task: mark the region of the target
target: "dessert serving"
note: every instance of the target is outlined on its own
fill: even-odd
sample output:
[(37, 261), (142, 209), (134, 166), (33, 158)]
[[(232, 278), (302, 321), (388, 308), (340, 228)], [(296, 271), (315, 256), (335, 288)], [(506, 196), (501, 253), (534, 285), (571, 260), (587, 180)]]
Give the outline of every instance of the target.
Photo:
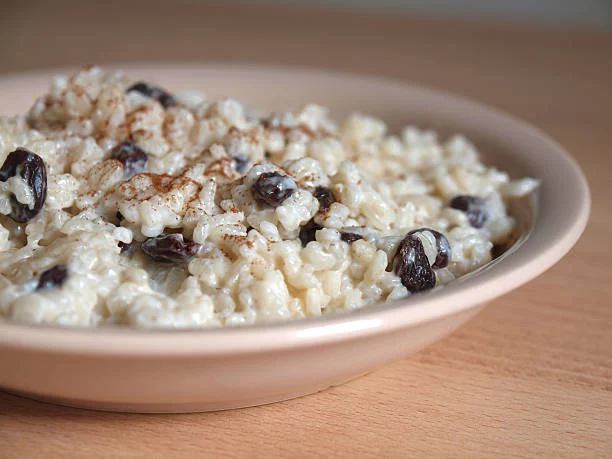
[(171, 92), (151, 82), (133, 80), (119, 73), (88, 66), (72, 76), (54, 77), (48, 93), (37, 100), (26, 115), (0, 119), (0, 317), (15, 321), (90, 327), (114, 325), (137, 327), (200, 327), (238, 325), (310, 317), (371, 306), (435, 289), (490, 262), (495, 248), (506, 245), (515, 235), (515, 221), (507, 211), (509, 201), (532, 193), (538, 182), (530, 177), (511, 181), (507, 173), (481, 164), (477, 149), (460, 134), (445, 140), (410, 125), (396, 135), (388, 133), (384, 121), (357, 113), (336, 124), (323, 106), (312, 104), (292, 113), (260, 113), (230, 98), (213, 101), (194, 91)]

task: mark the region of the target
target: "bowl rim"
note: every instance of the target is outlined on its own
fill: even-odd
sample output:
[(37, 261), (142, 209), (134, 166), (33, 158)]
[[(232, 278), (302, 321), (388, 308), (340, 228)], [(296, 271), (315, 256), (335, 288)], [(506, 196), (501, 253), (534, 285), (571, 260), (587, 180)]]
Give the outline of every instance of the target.
[[(390, 303), (322, 317), (239, 327), (159, 329), (61, 327), (56, 325), (16, 323), (0, 318), (0, 347), (75, 354), (130, 356), (214, 355), (271, 351), (323, 345), (370, 336), (420, 324), (466, 311), (511, 291), (538, 276), (559, 261), (575, 244), (585, 229), (590, 214), (591, 198), (586, 179), (576, 160), (560, 145), (539, 129), (498, 109), (462, 96), (393, 78), (316, 68), (229, 62), (188, 63), (171, 61), (162, 63), (143, 62), (104, 64), (104, 68), (121, 68), (127, 73), (140, 74), (152, 72), (213, 72), (233, 71), (273, 73), (293, 77), (297, 72), (308, 77), (332, 81), (352, 80), (364, 85), (393, 87), (399, 91), (409, 89), (431, 99), (463, 107), (467, 112), (478, 113), (497, 123), (530, 139), (563, 169), (570, 180), (567, 184), (575, 193), (575, 199), (568, 203), (555, 198), (547, 212), (561, 212), (565, 223), (563, 233), (534, 246), (534, 237), (552, 229), (537, 216), (531, 233), (515, 251), (497, 260), (477, 275), (454, 282), (441, 288)], [(75, 71), (73, 67), (0, 75), (0, 86), (9, 81), (47, 78), (55, 74)]]

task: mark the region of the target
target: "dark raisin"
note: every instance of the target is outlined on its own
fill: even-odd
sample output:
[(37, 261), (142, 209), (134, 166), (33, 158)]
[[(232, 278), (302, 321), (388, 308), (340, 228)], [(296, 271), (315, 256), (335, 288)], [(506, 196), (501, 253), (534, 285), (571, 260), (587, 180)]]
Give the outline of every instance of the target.
[(297, 185), (293, 178), (273, 172), (274, 173), (264, 173), (259, 176), (256, 182), (252, 185), (251, 190), (254, 197), (258, 202), (274, 207), (277, 207), (298, 189)]
[(146, 239), (141, 245), (141, 250), (153, 260), (161, 262), (186, 262), (190, 260), (196, 255), (200, 248), (200, 244), (183, 237), (182, 234), (173, 233), (175, 234), (164, 234), (151, 238)]
[(68, 267), (65, 265), (57, 265), (43, 272), (40, 277), (36, 290), (51, 288), (59, 288), (64, 284), (68, 277)]
[(122, 212), (117, 211), (116, 213), (116, 217), (118, 221), (122, 221), (124, 218), (122, 214), (120, 213)]
[(452, 257), (452, 250), (447, 238), (442, 234), (434, 230), (430, 230), (434, 236), (436, 240), (437, 256), (435, 261), (432, 267), (437, 269), (447, 267)]
[(426, 231), (430, 232), (434, 237), (436, 241), (436, 245), (437, 255), (434, 263), (431, 267), (437, 269), (446, 267), (452, 257), (452, 250), (450, 244), (445, 236), (441, 233), (430, 228), (422, 228), (410, 232), (407, 234), (413, 234)]
[(271, 153), (268, 151), (267, 150), (264, 154), (265, 159), (266, 158), (270, 158), (271, 157)]
[(38, 214), (43, 207), (46, 199), (47, 191), (47, 180), (46, 167), (42, 158), (36, 154), (24, 148), (20, 148), (10, 153), (0, 169), (0, 181), (5, 182), (10, 178), (19, 174), (21, 178), (25, 181), (30, 188), (33, 196), (34, 202), (31, 207), (18, 201), (14, 195), (10, 196), (11, 204), (11, 209), (10, 217), (17, 222), (21, 223), (29, 221)]
[(323, 228), (322, 226), (318, 225), (312, 219), (300, 228), (299, 238), (304, 248), (310, 242), (316, 240), (315, 233), (319, 230)]
[(156, 100), (160, 102), (165, 109), (178, 104), (177, 100), (168, 92), (161, 88), (146, 82), (139, 82), (129, 87), (127, 92), (135, 91), (140, 93), (148, 97)]
[(342, 241), (349, 243), (349, 244), (358, 240), (363, 239), (363, 236), (360, 235), (355, 233), (345, 232), (341, 232), (340, 237)]
[(235, 167), (236, 171), (241, 174), (245, 172), (249, 163), (249, 159), (236, 156), (233, 156), (235, 157), (231, 157), (236, 161)]
[(434, 288), (436, 281), (436, 277), (435, 273), (430, 265), (421, 241), (418, 237), (413, 234), (409, 234), (400, 242), (393, 260), (393, 266), (402, 283), (411, 293), (415, 293)]
[(133, 142), (129, 140), (127, 140), (113, 147), (111, 154), (111, 158), (120, 161), (124, 166), (124, 174), (125, 178), (130, 178), (135, 175), (144, 171), (145, 169), (148, 158), (146, 153)]
[(482, 228), (488, 219), (488, 213), (485, 201), (478, 197), (466, 195), (458, 195), (453, 198), (450, 203), (450, 207), (465, 212), (468, 218), (468, 220), (471, 226), (477, 228)]
[(508, 248), (506, 244), (494, 244), (491, 251), (492, 258), (495, 259), (501, 256)]
[(315, 188), (314, 197), (318, 200), (319, 204), (319, 211), (324, 212), (328, 210), (332, 203), (336, 202), (336, 199), (331, 189), (324, 187), (320, 186)]

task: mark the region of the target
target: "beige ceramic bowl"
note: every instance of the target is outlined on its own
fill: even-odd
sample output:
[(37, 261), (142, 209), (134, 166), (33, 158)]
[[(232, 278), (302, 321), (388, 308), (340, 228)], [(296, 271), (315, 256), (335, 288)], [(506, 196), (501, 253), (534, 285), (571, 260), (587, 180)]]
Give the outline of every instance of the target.
[[(148, 412), (178, 412), (226, 409), (273, 402), (315, 392), (343, 382), (415, 352), (452, 332), (482, 309), (489, 301), (533, 279), (559, 260), (573, 246), (585, 227), (590, 207), (588, 187), (578, 166), (561, 147), (536, 129), (497, 111), (448, 94), (388, 80), (311, 70), (231, 65), (169, 65), (124, 67), (128, 73), (172, 89), (193, 88), (204, 91), (213, 97), (234, 96), (254, 106), (278, 111), (311, 101), (330, 106), (335, 117), (340, 117), (355, 109), (381, 117), (395, 130), (408, 123), (436, 129), (443, 135), (457, 132), (465, 134), (481, 149), (487, 161), (517, 176), (539, 177), (542, 182), (535, 206), (519, 202), (514, 210), (525, 235), (512, 249), (476, 274), (462, 279), (438, 291), (416, 295), (403, 301), (328, 318), (311, 319), (273, 325), (211, 330), (145, 331), (114, 329), (67, 329), (0, 322), (0, 388), (57, 403), (97, 409)], [(35, 97), (45, 91), (50, 72), (0, 78), (0, 112), (5, 115), (24, 112)]]

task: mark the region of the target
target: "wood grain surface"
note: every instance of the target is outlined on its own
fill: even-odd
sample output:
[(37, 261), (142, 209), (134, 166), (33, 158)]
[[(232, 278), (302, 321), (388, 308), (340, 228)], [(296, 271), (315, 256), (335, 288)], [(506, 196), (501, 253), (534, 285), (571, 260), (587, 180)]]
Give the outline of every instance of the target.
[(490, 457), (495, 456), (612, 457), (612, 182), (612, 34), (599, 31), (439, 19), (373, 13), (210, 4), (196, 1), (162, 2), (44, 2), (40, 0), (0, 1), (0, 73), (67, 65), (142, 60), (237, 60), (261, 63), (296, 64), (390, 76), (462, 94), (492, 105), (527, 120), (553, 136), (576, 157), (588, 177), (593, 197), (592, 217), (582, 240), (564, 260), (533, 282), (496, 301), (468, 325), (436, 345), (343, 386), (284, 403), (227, 412), (180, 415), (134, 415), (92, 412), (53, 406), (0, 393), (0, 457), (229, 456), (387, 456)]

